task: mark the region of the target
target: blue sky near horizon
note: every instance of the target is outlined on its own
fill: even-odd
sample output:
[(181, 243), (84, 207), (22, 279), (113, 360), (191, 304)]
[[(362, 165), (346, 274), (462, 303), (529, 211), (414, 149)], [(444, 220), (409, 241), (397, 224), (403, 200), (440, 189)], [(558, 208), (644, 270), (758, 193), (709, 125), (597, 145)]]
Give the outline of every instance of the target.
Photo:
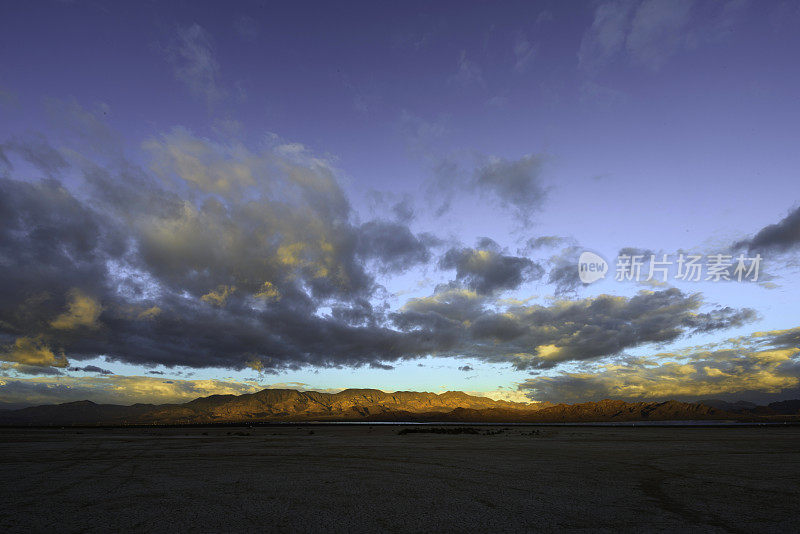
[[(23, 262), (3, 261), (18, 282), (0, 317), (1, 402), (73, 399), (58, 384), (107, 400), (178, 399), (214, 392), (243, 392), (260, 385), (298, 383), (314, 388), (373, 387), (388, 390), (466, 390), (524, 401), (647, 397), (776, 399), (800, 392), (797, 335), (798, 209), (800, 43), (800, 2), (630, 1), (603, 2), (307, 3), (231, 2), (140, 3), (28, 2), (0, 6), (0, 179), (10, 184), (2, 193), (32, 200), (3, 221), (28, 221), (3, 240), (2, 258), (16, 257), (23, 247), (46, 251), (33, 213), (56, 209), (48, 178), (125, 245), (94, 248), (86, 272), (103, 272), (100, 282), (81, 271), (52, 282)], [(764, 256), (759, 283), (670, 281), (661, 285), (614, 281), (614, 259), (626, 246), (674, 257), (680, 252), (729, 253), (741, 242), (740, 251)], [(554, 275), (582, 250), (596, 251), (612, 264), (607, 279), (590, 285)], [(225, 257), (240, 231), (262, 237), (274, 250)], [(288, 206), (297, 221), (254, 227), (254, 209), (268, 218)], [(52, 298), (35, 321), (20, 322), (34, 296)], [(130, 186), (150, 194), (149, 201), (112, 204)], [(447, 299), (464, 299), (483, 308), (467, 319)], [(157, 199), (184, 204), (185, 217), (156, 210)], [(530, 239), (559, 236), (554, 246), (530, 247)], [(765, 243), (759, 231), (778, 224), (779, 237)], [(303, 332), (330, 332), (330, 347)], [(577, 311), (608, 294), (608, 307)], [(140, 295), (126, 295), (115, 284), (146, 288)], [(514, 337), (500, 324), (508, 319), (522, 333)], [(242, 346), (225, 338), (235, 323)], [(97, 168), (112, 177), (98, 187)], [(116, 384), (117, 377), (148, 377)]]

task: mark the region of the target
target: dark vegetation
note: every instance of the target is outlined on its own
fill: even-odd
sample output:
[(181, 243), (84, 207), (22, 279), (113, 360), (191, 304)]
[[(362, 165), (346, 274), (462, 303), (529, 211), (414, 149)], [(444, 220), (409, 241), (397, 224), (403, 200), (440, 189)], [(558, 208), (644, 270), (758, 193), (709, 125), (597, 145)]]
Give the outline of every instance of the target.
[[(398, 433), (399, 435), (412, 434), (442, 434), (455, 435), (460, 434), (483, 435), (496, 435), (503, 434), (511, 429), (505, 428), (493, 430), (487, 430), (481, 431), (473, 427), (424, 427), (406, 428), (401, 429)], [(529, 432), (521, 432), (520, 435), (538, 435), (540, 430), (533, 430)]]

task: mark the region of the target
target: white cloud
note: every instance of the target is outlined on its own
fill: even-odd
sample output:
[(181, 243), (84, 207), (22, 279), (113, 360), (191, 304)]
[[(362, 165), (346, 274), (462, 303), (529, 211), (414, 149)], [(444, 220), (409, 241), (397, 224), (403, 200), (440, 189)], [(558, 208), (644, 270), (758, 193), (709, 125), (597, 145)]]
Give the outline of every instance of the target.
[(173, 65), (176, 78), (185, 84), (196, 95), (206, 99), (208, 103), (212, 103), (220, 99), (224, 93), (218, 83), (219, 65), (215, 55), (211, 37), (203, 27), (195, 23), (188, 27), (179, 27), (174, 44), (167, 49), (167, 57)]

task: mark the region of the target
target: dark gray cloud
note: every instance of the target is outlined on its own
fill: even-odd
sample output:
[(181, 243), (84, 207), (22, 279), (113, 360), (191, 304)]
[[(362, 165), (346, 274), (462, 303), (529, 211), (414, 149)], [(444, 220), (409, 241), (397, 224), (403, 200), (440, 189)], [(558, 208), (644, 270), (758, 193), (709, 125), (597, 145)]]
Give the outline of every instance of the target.
[(649, 260), (651, 255), (656, 254), (652, 250), (635, 247), (624, 247), (618, 252), (618, 256), (642, 256), (644, 260)]
[[(33, 182), (3, 178), (0, 182), (0, 286), (4, 297), (0, 305), (0, 343), (5, 359), (24, 366), (32, 362), (41, 367), (105, 355), (107, 359), (149, 365), (275, 369), (317, 365), (371, 365), (425, 352), (427, 343), (383, 326), (382, 312), (369, 303), (377, 287), (364, 262), (376, 261), (380, 269), (400, 270), (429, 259), (428, 247), (437, 242), (431, 235), (415, 236), (401, 223), (378, 221), (352, 225), (350, 207), (330, 170), (317, 160), (308, 162), (295, 152), (286, 157), (280, 147), (264, 154), (246, 153), (227, 167), (234, 157), (226, 148), (177, 130), (147, 145), (158, 164), (155, 176), (127, 162), (111, 167), (80, 160), (72, 170), (84, 176), (83, 196), (79, 198), (55, 179)], [(199, 165), (188, 170), (164, 155), (176, 154)], [(258, 176), (232, 172), (245, 159)], [(193, 200), (191, 190), (213, 193)], [(280, 198), (269, 195), (272, 188), (281, 190)], [(30, 149), (47, 155), (48, 146)], [(323, 305), (330, 308), (328, 315), (318, 311)], [(189, 197), (176, 194), (189, 187)]]
[(547, 260), (548, 268), (547, 283), (555, 285), (555, 295), (563, 295), (574, 292), (580, 287), (584, 286), (579, 277), (578, 268), (578, 260), (583, 249), (576, 245), (564, 248), (559, 253), (552, 256)]
[(374, 190), (368, 192), (366, 196), (369, 202), (369, 210), (373, 217), (380, 219), (386, 219), (389, 213), (393, 214), (393, 219), (399, 223), (408, 224), (414, 220), (415, 214), (414, 204), (411, 196), (407, 194), (403, 195), (399, 195), (381, 191)]
[(522, 224), (527, 224), (536, 213), (540, 212), (549, 189), (544, 183), (543, 172), (547, 159), (545, 155), (537, 154), (527, 155), (517, 159), (509, 159), (472, 153), (472, 161), (465, 155), (454, 152), (444, 156), (438, 155), (433, 158), (432, 168), (433, 176), (428, 185), (429, 200), (436, 216), (441, 216), (448, 211), (459, 196), (469, 193), (478, 197), (481, 203), (489, 202), (511, 212)]
[(543, 268), (528, 258), (505, 255), (500, 252), (498, 245), (488, 238), (483, 238), (478, 244), (478, 248), (452, 248), (446, 252), (439, 262), (440, 267), (444, 269), (455, 269), (457, 280), (473, 290), (481, 294), (490, 294), (504, 290), (515, 289), (525, 282), (541, 278), (544, 273)]
[(437, 239), (428, 233), (416, 237), (404, 224), (379, 220), (365, 223), (358, 227), (357, 232), (358, 241), (357, 248), (357, 254), (364, 258), (377, 260), (384, 271), (403, 271), (417, 264), (429, 262), (431, 255), (428, 247), (438, 243)]
[(79, 372), (94, 373), (104, 375), (110, 375), (114, 374), (111, 370), (104, 369), (94, 365), (88, 365), (83, 367), (77, 366), (69, 367), (68, 370), (74, 372)]
[(536, 155), (530, 155), (516, 160), (509, 160), (498, 158), (492, 158), (476, 171), (475, 183), (477, 187), (493, 194), (498, 198), (502, 205), (509, 206), (515, 209), (520, 217), (526, 220), (535, 212), (539, 210), (546, 195), (546, 189), (543, 184), (541, 176), (544, 160), (542, 156)]
[(746, 249), (751, 253), (772, 251), (779, 252), (785, 252), (800, 246), (800, 206), (792, 211), (784, 218), (777, 223), (766, 226), (759, 231), (751, 238), (740, 241), (734, 244), (734, 249)]
[[(81, 361), (98, 357), (144, 366), (250, 368), (266, 373), (309, 366), (371, 366), (383, 369), (403, 358), (435, 354), (473, 355), (482, 360), (511, 362), (521, 368), (615, 353), (638, 344), (670, 340), (687, 333), (725, 328), (749, 319), (746, 312), (722, 309), (703, 312), (698, 297), (664, 293), (619, 300), (613, 297), (549, 306), (519, 306), (503, 310), (492, 294), (542, 276), (543, 268), (527, 258), (508, 255), (492, 239), (481, 239), (476, 248), (453, 248), (442, 257), (442, 266), (456, 270), (456, 281), (427, 299), (413, 299), (400, 311), (389, 314), (381, 299), (385, 291), (375, 281), (376, 271), (394, 272), (431, 261), (431, 248), (442, 244), (431, 235), (416, 235), (402, 222), (379, 220), (359, 224), (330, 164), (297, 144), (251, 148), (244, 144), (221, 144), (179, 128), (143, 143), (151, 163), (146, 170), (122, 158), (122, 152), (106, 144), (108, 136), (102, 119), (70, 104), (68, 112), (78, 143), (110, 149), (113, 157), (97, 159), (66, 147), (71, 187), (53, 178), (32, 181), (13, 176), (0, 177), (0, 359), (17, 370), (31, 368), (53, 373)], [(27, 144), (32, 161), (47, 161), (52, 149), (43, 141)]]
[(699, 313), (686, 320), (686, 325), (691, 328), (696, 332), (710, 332), (728, 328), (732, 326), (740, 326), (754, 321), (758, 319), (758, 313), (754, 310), (749, 308), (737, 309), (729, 307), (721, 307), (709, 312)]
[(399, 222), (408, 223), (412, 221), (414, 217), (414, 211), (410, 197), (406, 197), (392, 205), (392, 211)]
[(573, 242), (574, 240), (570, 238), (558, 236), (541, 236), (539, 237), (531, 238), (527, 240), (524, 251), (531, 252), (543, 248), (548, 248), (561, 246)]
[(425, 337), (446, 354), (478, 358), (486, 361), (509, 362), (519, 369), (552, 367), (562, 362), (590, 360), (620, 353), (631, 348), (648, 344), (660, 344), (674, 341), (682, 336), (740, 326), (755, 319), (755, 311), (748, 309), (717, 308), (701, 312), (702, 300), (698, 294), (687, 295), (674, 288), (662, 291), (646, 291), (629, 298), (604, 295), (591, 299), (558, 302), (549, 306), (533, 305), (517, 305), (498, 310), (492, 306), (493, 301), (484, 296), (456, 289), (443, 288), (430, 298), (412, 299), (399, 313), (392, 315), (396, 325), (403, 330)]
[(51, 328), (51, 324), (67, 305), (69, 293), (77, 287), (88, 295), (104, 295), (108, 290), (107, 259), (125, 256), (127, 249), (125, 238), (114, 225), (79, 201), (55, 180), (32, 183), (3, 179), (0, 183), (0, 255), (3, 259), (0, 265), (2, 291), (4, 296), (0, 311), (1, 336), (34, 336)]
[(13, 374), (17, 374), (39, 376), (62, 376), (64, 373), (59, 369), (55, 367), (48, 367), (36, 365), (16, 364), (9, 364), (0, 364), (0, 376), (9, 376), (9, 371), (13, 371)]
[(453, 196), (463, 191), (467, 185), (463, 177), (463, 173), (458, 163), (449, 158), (440, 158), (433, 166), (433, 178), (428, 185), (428, 200), (433, 203), (434, 213), (438, 218), (448, 212), (452, 206)]

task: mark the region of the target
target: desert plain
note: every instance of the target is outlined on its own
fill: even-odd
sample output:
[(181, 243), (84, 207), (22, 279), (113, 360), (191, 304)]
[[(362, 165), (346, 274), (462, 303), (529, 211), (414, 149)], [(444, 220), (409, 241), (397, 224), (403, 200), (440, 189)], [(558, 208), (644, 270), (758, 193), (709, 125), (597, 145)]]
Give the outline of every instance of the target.
[[(118, 428), (0, 428), (0, 461), (2, 468), (0, 532), (209, 532), (232, 531), (293, 532), (415, 532), (626, 531), (787, 532), (800, 530), (800, 427), (789, 425), (729, 426), (609, 426), (487, 425), (483, 426), (288, 424), (250, 427)], [(419, 433), (420, 428), (460, 429), (455, 434)]]

